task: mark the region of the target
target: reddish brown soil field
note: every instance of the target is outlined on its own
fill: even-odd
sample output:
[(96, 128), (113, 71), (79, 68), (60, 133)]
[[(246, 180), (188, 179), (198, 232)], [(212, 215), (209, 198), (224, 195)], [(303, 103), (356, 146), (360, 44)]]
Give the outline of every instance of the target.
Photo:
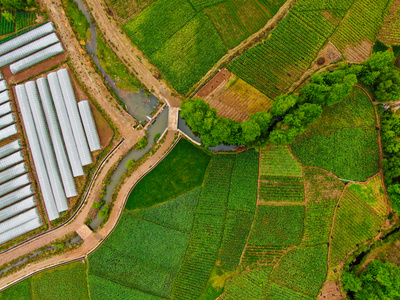
[(214, 91), (219, 86), (225, 81), (228, 81), (231, 75), (231, 74), (228, 70), (224, 69), (223, 69), (206, 84), (196, 93), (195, 97), (204, 98), (206, 97)]

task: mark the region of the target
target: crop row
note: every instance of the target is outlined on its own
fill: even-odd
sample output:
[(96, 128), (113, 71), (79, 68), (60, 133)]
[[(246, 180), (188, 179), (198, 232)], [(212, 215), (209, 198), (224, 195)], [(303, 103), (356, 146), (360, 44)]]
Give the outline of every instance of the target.
[(388, 12), (388, 4), (392, 0), (383, 0), (379, 1), (371, 0), (357, 0), (351, 8), (345, 18), (340, 25), (332, 38), (333, 43), (337, 46), (339, 50), (344, 51), (349, 45), (356, 46), (360, 45), (364, 40), (373, 43)]
[(250, 232), (251, 226), (253, 222), (254, 217), (253, 213), (232, 210), (228, 210), (226, 218), (225, 225), (218, 261), (219, 260), (222, 268), (226, 271), (234, 271), (239, 264), (241, 256), (247, 241), (248, 236)]
[[(4, 16), (0, 15), (0, 35), (3, 35), (11, 33), (15, 31), (15, 23), (13, 22), (8, 21)], [(1, 10), (1, 14), (2, 13), (7, 10)]]
[(305, 206), (259, 206), (257, 210), (256, 218), (254, 222), (248, 243), (252, 245), (261, 246), (287, 246), (296, 245), (300, 243), (302, 239), (303, 233)]
[(239, 275), (231, 280), (225, 288), (225, 292), (222, 299), (227, 300), (237, 300), (235, 299), (247, 300), (262, 299), (266, 289), (268, 285), (268, 279), (273, 267), (267, 266), (262, 268), (239, 274)]
[[(390, 14), (386, 17), (382, 27), (380, 30), (379, 34), (378, 39), (379, 40), (387, 45), (399, 45), (400, 43), (400, 33), (398, 29), (398, 25), (400, 21), (400, 10), (398, 9), (392, 9), (390, 10)], [(396, 3), (393, 4), (393, 8), (395, 8)]]
[(259, 194), (261, 200), (268, 201), (293, 201), (304, 202), (304, 186), (302, 182), (296, 182), (292, 181), (286, 182), (267, 182), (261, 181), (260, 183)]
[(302, 167), (298, 162), (293, 156), (288, 146), (276, 145), (268, 145), (265, 149), (261, 150), (260, 173), (261, 176), (291, 176), (302, 177)]
[(15, 16), (15, 20), (16, 30), (18, 31), (24, 28), (35, 24), (36, 22), (36, 13), (32, 11), (16, 11)]
[(314, 166), (326, 169), (334, 173), (340, 178), (349, 180), (364, 181), (369, 177), (375, 174), (379, 171), (379, 157), (378, 136), (376, 130), (371, 128), (359, 128), (354, 128), (342, 129), (323, 134), (307, 135), (298, 137), (292, 147), (294, 153), (304, 165)]
[(298, 79), (309, 66), (325, 42), (325, 38), (319, 34), (313, 29), (300, 20), (290, 12), (273, 32), (272, 36), (263, 42), (247, 51), (228, 65), (228, 69), (272, 98), (286, 91), (289, 86)]
[(338, 208), (335, 220), (331, 248), (331, 260), (330, 262), (332, 267), (337, 265), (344, 259), (346, 254), (353, 249), (359, 244), (377, 235), (382, 225), (382, 219), (378, 217), (372, 208), (359, 196), (348, 189), (347, 188), (343, 195)]
[(280, 258), (286, 251), (288, 247), (279, 247), (263, 246), (247, 245), (244, 252), (241, 264), (244, 266), (265, 265), (275, 265)]
[(273, 271), (270, 278), (272, 281), (313, 297), (316, 297), (326, 277), (327, 268), (328, 248), (326, 244), (320, 245), (309, 247), (297, 247), (290, 250), (283, 256), (278, 265)]
[(254, 213), (256, 207), (258, 183), (257, 182), (258, 178), (259, 162), (258, 153), (253, 150), (249, 150), (241, 153), (236, 156), (236, 160), (233, 168), (228, 205), (228, 209), (240, 210)]
[(305, 222), (305, 231), (302, 245), (312, 245), (328, 243), (332, 226), (334, 213), (335, 208), (339, 200), (341, 193), (344, 188), (344, 184), (340, 181), (331, 173), (325, 170), (317, 168), (307, 167), (305, 169), (305, 176), (306, 196), (307, 202)]
[(351, 6), (354, 2), (356, 0), (334, 0), (326, 1), (304, 0), (299, 0), (296, 5), (298, 9), (298, 10), (305, 11), (347, 11)]
[(207, 8), (206, 12), (211, 19), (228, 47), (233, 48), (246, 38), (263, 27), (267, 22), (270, 16), (264, 11), (257, 0), (228, 0), (220, 4)]
[(316, 30), (320, 34), (326, 38), (330, 37), (336, 28), (337, 24), (340, 22), (341, 18), (335, 18), (331, 12), (323, 11), (325, 12), (319, 11), (299, 11), (295, 10), (294, 13), (297, 17), (303, 21), (309, 26)]
[(314, 299), (314, 298), (288, 288), (282, 285), (277, 284), (273, 282), (271, 282), (268, 287), (266, 294), (266, 299), (273, 300), (283, 300), (281, 299), (290, 300), (309, 300)]

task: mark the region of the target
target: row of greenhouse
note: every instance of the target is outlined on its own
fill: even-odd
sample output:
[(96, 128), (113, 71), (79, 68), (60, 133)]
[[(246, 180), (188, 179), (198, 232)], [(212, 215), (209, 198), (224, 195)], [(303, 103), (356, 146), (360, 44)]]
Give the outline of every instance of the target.
[(60, 41), (55, 32), (54, 26), (52, 22), (49, 22), (36, 28), (18, 36), (0, 45), (0, 67), (1, 67), (11, 64), (10, 69), (13, 74), (17, 74), (19, 72), (54, 56), (63, 52), (64, 50)]
[(100, 141), (88, 101), (82, 101), (77, 103), (69, 74), (67, 69), (62, 69), (58, 71), (50, 73), (45, 77), (16, 86), (15, 90), (32, 156), (49, 220), (57, 219), (60, 213), (68, 209), (68, 203), (67, 199), (78, 195), (73, 178), (84, 175), (84, 166), (89, 165), (93, 162), (91, 152), (101, 149)]
[(33, 195), (34, 191), (32, 186), (30, 177), (27, 173), (28, 169), (25, 163), (20, 140), (14, 140), (0, 148), (0, 244), (40, 227), (42, 223), (36, 208), (37, 204)]

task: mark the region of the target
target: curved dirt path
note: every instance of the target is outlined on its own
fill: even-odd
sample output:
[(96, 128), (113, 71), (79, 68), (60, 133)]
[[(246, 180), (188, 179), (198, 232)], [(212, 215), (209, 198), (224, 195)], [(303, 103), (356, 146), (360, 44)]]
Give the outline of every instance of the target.
[(136, 75), (149, 91), (150, 91), (159, 99), (173, 107), (179, 107), (182, 100), (170, 94), (179, 94), (168, 87), (167, 83), (162, 80), (157, 80), (150, 70), (152, 69), (156, 69), (155, 66), (151, 65), (140, 50), (132, 44), (132, 42), (119, 27), (112, 17), (108, 16), (105, 8), (106, 6), (103, 0), (86, 0), (86, 3), (97, 25), (108, 44), (131, 72)]

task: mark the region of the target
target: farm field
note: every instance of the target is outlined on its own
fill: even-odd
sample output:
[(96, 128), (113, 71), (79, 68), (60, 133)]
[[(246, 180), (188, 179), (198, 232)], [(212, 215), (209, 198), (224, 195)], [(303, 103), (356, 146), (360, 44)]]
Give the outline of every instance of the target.
[(400, 24), (400, 12), (398, 8), (399, 2), (395, 1), (390, 8), (389, 13), (386, 17), (380, 30), (377, 39), (382, 42), (388, 46), (393, 45), (400, 45), (400, 30), (399, 32)]
[(394, 0), (384, 0), (380, 1), (368, 0), (356, 0), (341, 24), (332, 36), (331, 40), (340, 51), (345, 54), (348, 60), (357, 62), (366, 60), (370, 55), (374, 41), (377, 36), (390, 7)]
[[(197, 92), (196, 97), (204, 98), (204, 99), (212, 108), (216, 108), (219, 116), (230, 118), (240, 122), (247, 120), (251, 114), (265, 110), (269, 110), (273, 102), (274, 101), (241, 79), (234, 75), (231, 75), (229, 79), (225, 80), (222, 84), (213, 90), (214, 84), (218, 84), (219, 78), (214, 78), (201, 89)], [(225, 69), (223, 72), (228, 72)]]
[[(157, 167), (138, 183), (136, 187), (129, 196), (126, 206), (127, 211), (133, 210), (150, 206), (172, 199), (187, 192), (193, 188), (201, 185), (207, 167), (210, 160), (210, 156), (186, 140), (180, 140), (174, 149)], [(164, 182), (170, 182), (166, 186)]]
[[(19, 31), (25, 28), (36, 24), (36, 19), (37, 17), (35, 12), (33, 11), (23, 11), (21, 10), (13, 11), (1, 9), (0, 22), (0, 36), (5, 35)], [(15, 22), (12, 22), (8, 21), (2, 14), (6, 11), (10, 12), (13, 15)]]
[(382, 226), (386, 216), (387, 210), (387, 201), (382, 188), (382, 180), (379, 175), (364, 184), (354, 183), (348, 185), (340, 200), (340, 205), (337, 212), (334, 225), (330, 262), (332, 267), (336, 266), (344, 259), (346, 254), (360, 244), (376, 236)]
[(302, 135), (298, 137), (292, 146), (293, 152), (304, 165), (321, 167), (332, 172), (341, 178), (351, 180), (365, 181), (369, 177), (375, 175), (379, 170), (379, 149), (377, 140), (378, 136), (375, 126), (376, 122), (374, 108), (372, 104), (363, 91), (362, 92), (357, 87), (349, 97), (340, 103), (324, 109), (322, 117), (315, 123)]
[[(130, 38), (144, 53), (150, 60), (165, 76), (172, 85), (179, 93), (186, 94), (228, 50), (236, 46), (245, 39), (262, 28), (285, 1), (281, 0), (275, 1), (243, 0), (179, 0), (169, 1), (165, 0), (141, 2), (133, 1), (132, 7), (123, 9), (127, 5), (118, 3), (123, 1), (109, 0), (109, 6), (117, 12), (117, 18)], [(139, 14), (131, 13), (133, 6), (140, 10), (145, 7)]]

